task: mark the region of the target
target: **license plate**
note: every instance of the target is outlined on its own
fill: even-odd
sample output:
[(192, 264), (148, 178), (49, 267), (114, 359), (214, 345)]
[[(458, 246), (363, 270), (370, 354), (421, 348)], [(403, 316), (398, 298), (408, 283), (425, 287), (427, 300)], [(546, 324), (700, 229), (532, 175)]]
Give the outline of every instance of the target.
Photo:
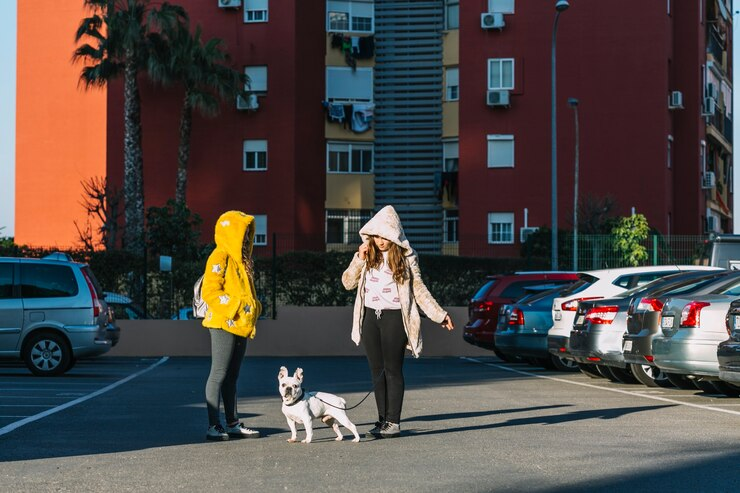
[(661, 319), (661, 327), (664, 328), (673, 328), (674, 324), (674, 317), (672, 316), (666, 316)]
[(562, 318), (562, 313), (558, 311), (559, 312), (555, 312), (554, 316), (554, 320), (556, 321), (560, 321)]
[(584, 321), (584, 315), (579, 315), (577, 319), (576, 320), (575, 325), (582, 325)]
[(740, 329), (740, 315), (734, 315), (733, 318), (733, 328), (736, 330)]
[(626, 352), (631, 351), (632, 349), (632, 347), (633, 341), (629, 340), (625, 340), (623, 346), (623, 351)]

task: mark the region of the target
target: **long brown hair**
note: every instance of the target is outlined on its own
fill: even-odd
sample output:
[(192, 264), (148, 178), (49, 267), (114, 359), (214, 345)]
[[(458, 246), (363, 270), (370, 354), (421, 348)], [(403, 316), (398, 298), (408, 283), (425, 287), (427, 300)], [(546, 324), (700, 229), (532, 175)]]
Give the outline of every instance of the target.
[[(392, 241), (388, 251), (388, 264), (393, 273), (393, 279), (397, 284), (401, 284), (407, 277), (407, 269), (405, 259), (401, 247)], [(369, 268), (379, 269), (383, 263), (383, 257), (382, 252), (375, 243), (374, 239), (371, 235), (368, 245), (367, 258), (367, 264)]]

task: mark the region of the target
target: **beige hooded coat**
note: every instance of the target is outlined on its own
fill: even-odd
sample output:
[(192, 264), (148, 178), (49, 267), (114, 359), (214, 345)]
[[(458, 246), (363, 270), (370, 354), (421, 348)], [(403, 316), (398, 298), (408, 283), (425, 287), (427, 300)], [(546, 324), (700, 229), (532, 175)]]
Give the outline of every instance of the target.
[[(364, 242), (368, 242), (370, 236), (380, 236), (400, 246), (404, 254), (407, 266), (408, 278), (398, 286), (404, 328), (408, 338), (408, 348), (417, 358), (422, 350), (422, 338), (420, 330), (420, 321), (419, 306), (430, 319), (437, 323), (443, 322), (447, 314), (438, 304), (423, 283), (416, 253), (411, 247), (405, 236), (399, 217), (392, 206), (385, 206), (358, 231)], [(352, 340), (359, 346), (361, 339), (361, 330), (364, 314), (366, 261), (359, 258), (358, 252), (342, 275), (343, 286), (348, 290), (357, 289), (353, 315)]]

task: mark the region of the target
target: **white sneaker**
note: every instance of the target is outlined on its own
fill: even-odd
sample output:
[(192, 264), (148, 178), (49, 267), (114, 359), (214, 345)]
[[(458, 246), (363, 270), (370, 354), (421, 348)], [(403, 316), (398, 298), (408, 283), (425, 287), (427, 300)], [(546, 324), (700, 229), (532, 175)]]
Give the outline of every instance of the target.
[(215, 425), (209, 427), (207, 431), (206, 438), (207, 440), (218, 441), (224, 441), (229, 439), (229, 435), (225, 431), (223, 427), (219, 424)]
[(240, 422), (239, 422), (232, 426), (226, 426), (225, 430), (228, 436), (228, 437), (240, 439), (241, 438), (260, 438), (260, 431), (250, 429), (246, 427)]

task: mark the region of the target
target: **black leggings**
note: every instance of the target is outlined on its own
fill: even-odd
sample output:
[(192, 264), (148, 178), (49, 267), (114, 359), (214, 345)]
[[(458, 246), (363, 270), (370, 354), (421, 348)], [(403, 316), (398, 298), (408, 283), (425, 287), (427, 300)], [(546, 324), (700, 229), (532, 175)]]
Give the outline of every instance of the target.
[(237, 402), (237, 381), (245, 353), (246, 345), (246, 338), (240, 337), (221, 329), (209, 329), (211, 340), (211, 351), (212, 355), (211, 368), (206, 387), (206, 398), (209, 426), (220, 424), (219, 396), (223, 399), (225, 416), (227, 425), (232, 424), (238, 421)]
[(405, 388), (403, 373), (403, 364), (407, 339), (400, 310), (383, 310), (380, 319), (376, 315), (375, 310), (366, 307), (362, 327), (362, 340), (366, 353), (373, 381), (378, 383), (375, 387), (375, 396), (379, 420), (400, 423), (400, 419)]

